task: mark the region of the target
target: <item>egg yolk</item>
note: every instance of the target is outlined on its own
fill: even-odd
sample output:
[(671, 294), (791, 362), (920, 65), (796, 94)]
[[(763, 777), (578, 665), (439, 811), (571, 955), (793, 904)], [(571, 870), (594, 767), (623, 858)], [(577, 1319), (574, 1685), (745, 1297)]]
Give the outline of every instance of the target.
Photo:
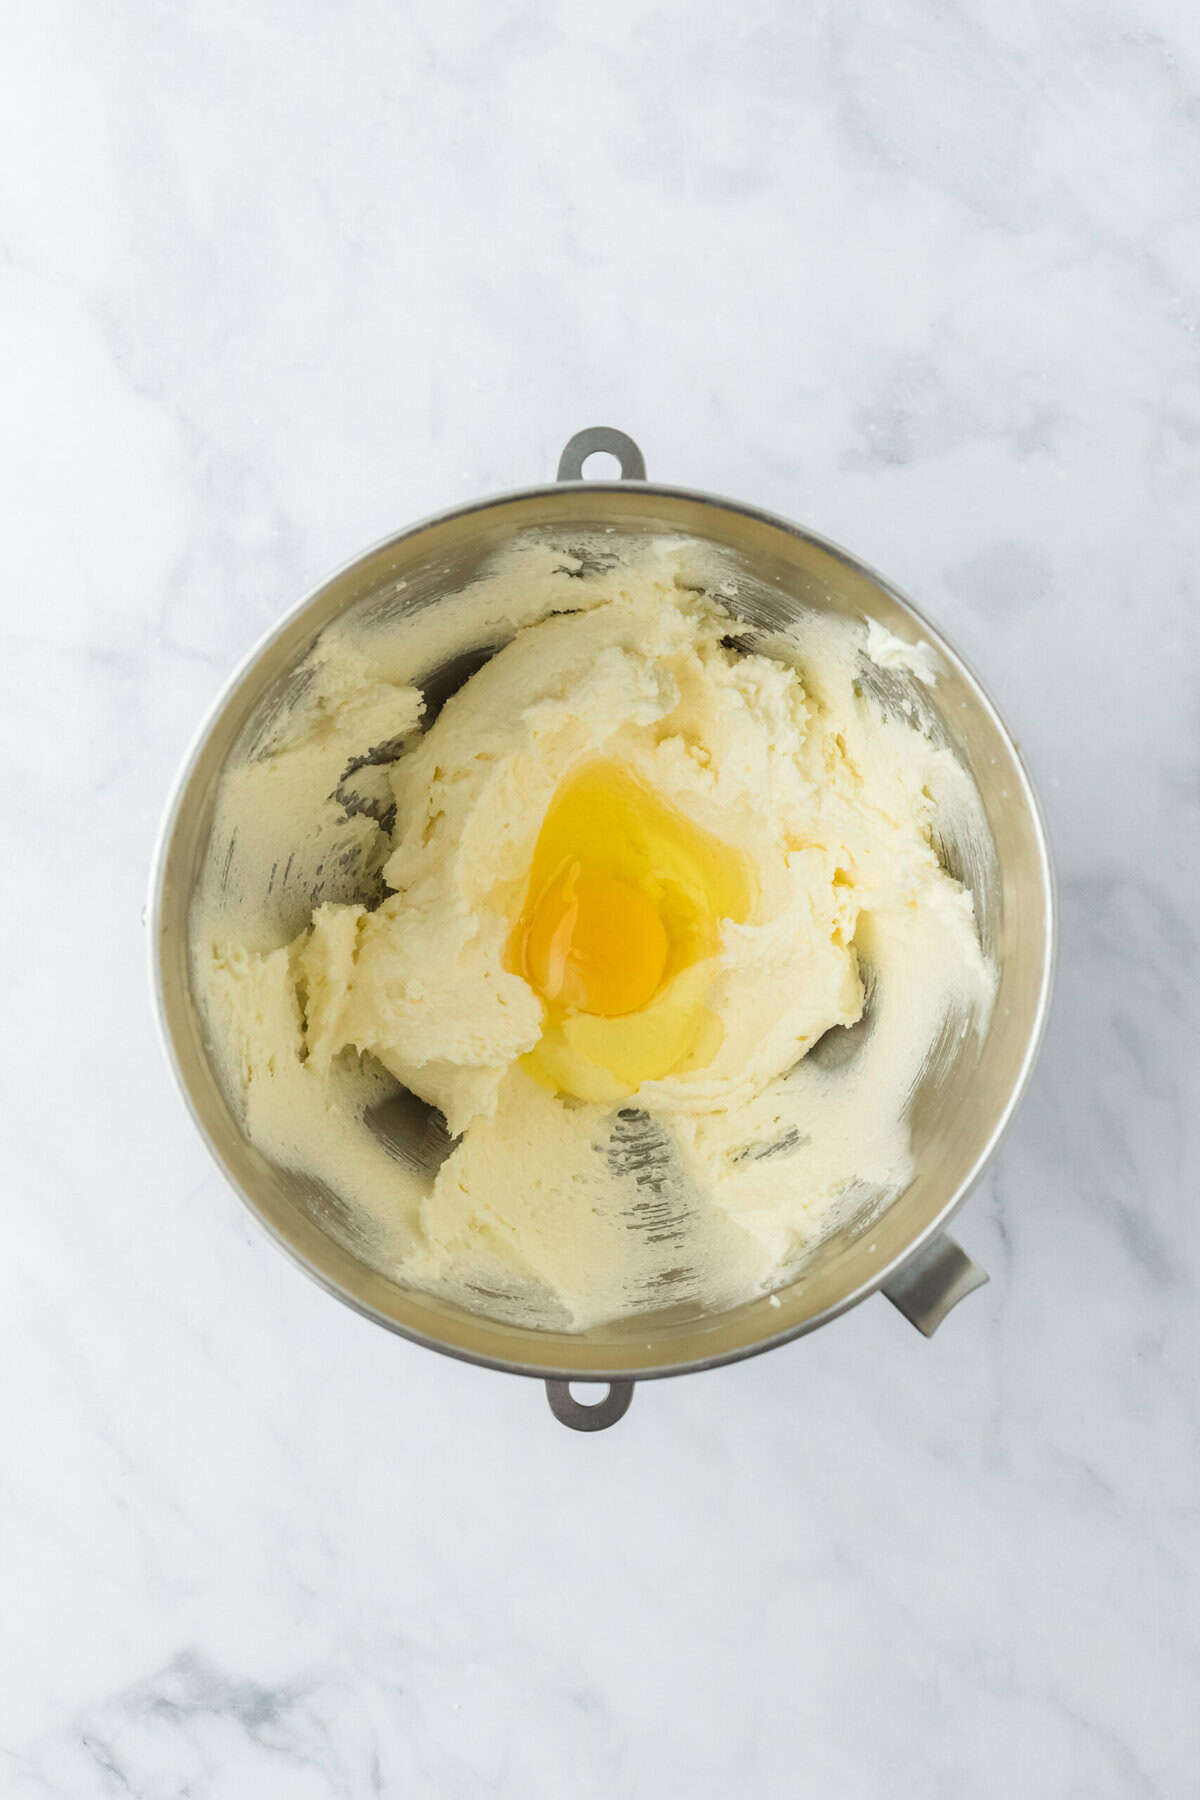
[(748, 858), (674, 810), (618, 763), (594, 762), (565, 780), (548, 807), (534, 851), (523, 903), (509, 940), (508, 962), (544, 1000), (543, 1037), (524, 1062), (533, 1075), (559, 1091), (592, 1100), (616, 1100), (686, 1064), (706, 1062), (720, 1044), (720, 1026), (705, 1005), (723, 921), (749, 918), (758, 888)]
[(532, 985), (547, 999), (590, 1014), (614, 1017), (637, 1011), (652, 997), (660, 985), (669, 950), (667, 931), (653, 901), (637, 888), (607, 875), (585, 874), (577, 860), (544, 893), (534, 909), (525, 940), (525, 968)]

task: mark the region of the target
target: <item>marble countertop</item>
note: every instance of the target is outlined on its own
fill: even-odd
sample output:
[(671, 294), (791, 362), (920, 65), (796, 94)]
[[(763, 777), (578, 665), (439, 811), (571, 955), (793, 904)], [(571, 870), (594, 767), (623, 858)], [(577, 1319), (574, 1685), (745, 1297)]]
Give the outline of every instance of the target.
[[(836, 4), (412, 4), (148, 6), (8, 8), (0, 166), (0, 280), (6, 348), (4, 690), (6, 1224), (0, 1295), (3, 1587), (0, 1791), (21, 1798), (237, 1796), (729, 1796), (1192, 1796), (1200, 1747), (1200, 1172), (1197, 1167), (1200, 531), (1200, 26), (1186, 0)], [(656, 477), (761, 502), (847, 544), (913, 594), (978, 667), (1022, 742), (1045, 802), (1062, 891), (1062, 946), (1054, 1016), (1031, 1094), (956, 1230), (993, 1277), (927, 1344), (882, 1300), (751, 1364), (641, 1389), (620, 1428), (588, 1438), (558, 1428), (535, 1385), (457, 1365), (390, 1338), (304, 1281), (264, 1239), (210, 1164), (162, 1067), (146, 991), (141, 905), (160, 806), (192, 729), (247, 646), (328, 569), (409, 520), (484, 492), (549, 477), (566, 436), (599, 421), (632, 431)]]

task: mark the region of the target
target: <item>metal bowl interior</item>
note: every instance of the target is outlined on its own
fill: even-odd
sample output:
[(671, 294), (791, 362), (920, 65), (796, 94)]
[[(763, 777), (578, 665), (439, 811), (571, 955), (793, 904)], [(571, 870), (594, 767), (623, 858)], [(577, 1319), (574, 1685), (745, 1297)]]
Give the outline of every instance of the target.
[[(1028, 779), (1014, 745), (978, 682), (936, 630), (889, 585), (846, 553), (783, 520), (706, 495), (634, 482), (570, 483), (489, 499), (420, 524), (363, 555), (313, 594), (254, 652), (225, 693), (186, 765), (164, 823), (152, 894), (152, 965), (167, 1053), (197, 1125), (233, 1187), (281, 1246), (332, 1293), (382, 1324), (439, 1351), (514, 1372), (569, 1379), (642, 1378), (678, 1373), (750, 1355), (820, 1325), (869, 1294), (935, 1233), (962, 1201), (1010, 1117), (1036, 1054), (1048, 1001), (1053, 951), (1053, 892), (1042, 824)], [(543, 528), (566, 537), (600, 527), (626, 534), (684, 533), (720, 546), (748, 577), (737, 605), (761, 631), (783, 630), (798, 608), (816, 607), (878, 620), (904, 641), (930, 641), (941, 654), (937, 709), (979, 787), (994, 841), (995, 864), (973, 881), (983, 936), (1000, 972), (996, 1005), (982, 1048), (938, 1059), (912, 1102), (911, 1125), (917, 1174), (882, 1217), (849, 1220), (826, 1239), (795, 1281), (776, 1295), (710, 1315), (675, 1307), (572, 1335), (503, 1324), (401, 1284), (363, 1259), (328, 1200), (297, 1174), (272, 1164), (245, 1138), (214, 1074), (189, 974), (188, 910), (209, 838), (215, 785), (248, 720), (330, 620), (355, 606), (424, 607), (464, 586), (488, 558), (520, 532)]]

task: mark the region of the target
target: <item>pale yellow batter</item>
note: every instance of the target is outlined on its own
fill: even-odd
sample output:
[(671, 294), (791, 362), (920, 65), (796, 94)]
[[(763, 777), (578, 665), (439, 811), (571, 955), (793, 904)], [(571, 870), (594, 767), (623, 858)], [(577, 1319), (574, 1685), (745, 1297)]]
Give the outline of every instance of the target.
[[(193, 913), (194, 972), (218, 1064), (252, 1139), (269, 1157), (311, 1175), (348, 1208), (363, 1252), (398, 1277), (502, 1316), (567, 1330), (673, 1301), (721, 1307), (778, 1284), (847, 1206), (885, 1205), (910, 1179), (906, 1104), (938, 1034), (984, 1029), (994, 985), (966, 891), (939, 866), (933, 831), (987, 834), (976, 790), (952, 752), (922, 728), (922, 711), (886, 705), (865, 669), (931, 684), (934, 658), (866, 625), (811, 612), (767, 657), (725, 646), (737, 597), (700, 547), (666, 540), (634, 552), (610, 541), (588, 567), (538, 542), (515, 548), (469, 590), (427, 613), (330, 629), (317, 644), (279, 713), (256, 731), (222, 785), (205, 880)], [(441, 1111), (455, 1144), (435, 1175), (404, 1164), (367, 1122), (398, 1082)], [(513, 636), (421, 733), (420, 676), (456, 650)], [(869, 990), (869, 1014), (848, 1055), (806, 1053), (832, 1029), (858, 1022)]]

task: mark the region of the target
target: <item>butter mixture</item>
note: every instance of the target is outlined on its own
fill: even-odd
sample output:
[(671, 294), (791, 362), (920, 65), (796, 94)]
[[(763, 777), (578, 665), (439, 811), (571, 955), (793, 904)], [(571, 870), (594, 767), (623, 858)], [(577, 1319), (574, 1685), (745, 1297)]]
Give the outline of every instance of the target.
[[(812, 611), (759, 652), (738, 640), (737, 595), (714, 553), (677, 539), (627, 546), (608, 538), (602, 555), (571, 554), (537, 539), (513, 547), (470, 587), (426, 610), (394, 602), (330, 628), (247, 733), (218, 792), (210, 849), (192, 917), (193, 976), (218, 1070), (251, 1139), (273, 1161), (302, 1174), (352, 1247), (395, 1278), (518, 1322), (570, 1330), (667, 1304), (726, 1307), (792, 1277), (821, 1235), (853, 1209), (885, 1207), (911, 1179), (906, 1110), (935, 1044), (985, 1030), (994, 984), (968, 893), (939, 861), (939, 844), (987, 837), (979, 796), (927, 702), (935, 660), (872, 624)], [(429, 721), (441, 663), (502, 643)]]

